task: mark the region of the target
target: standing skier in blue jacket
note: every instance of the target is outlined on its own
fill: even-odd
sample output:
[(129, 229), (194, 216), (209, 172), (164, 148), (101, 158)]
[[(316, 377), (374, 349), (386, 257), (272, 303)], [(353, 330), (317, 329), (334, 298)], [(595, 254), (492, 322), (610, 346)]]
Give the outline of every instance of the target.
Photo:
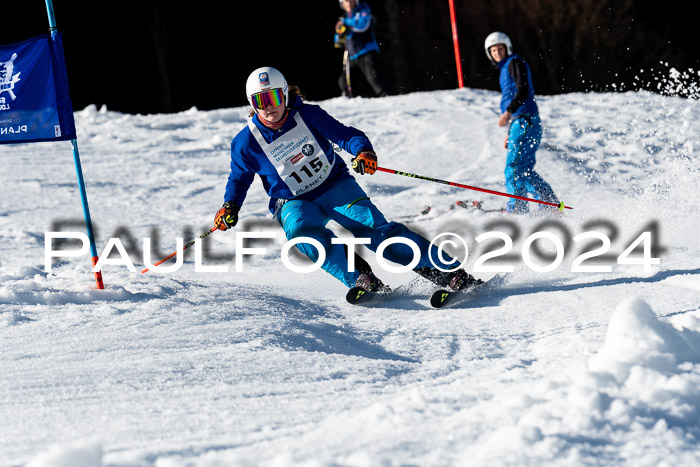
[[(559, 203), (551, 187), (534, 169), (536, 154), (542, 135), (542, 125), (534, 95), (534, 90), (530, 68), (523, 58), (513, 53), (512, 42), (506, 34), (499, 32), (493, 32), (485, 40), (486, 55), (500, 70), (499, 82), (502, 93), (500, 108), (502, 113), (498, 122), (501, 127), (510, 126), (504, 145), (507, 150), (507, 158), (505, 172), (506, 192), (526, 198), (529, 192), (535, 199), (553, 203)], [(506, 212), (525, 213), (529, 210), (529, 202), (510, 198), (506, 208)]]
[[(325, 226), (331, 219), (358, 237), (370, 239), (368, 249), (375, 251), (384, 240), (394, 237), (410, 238), (419, 248), (421, 257), (414, 271), (441, 286), (458, 290), (471, 284), (475, 279), (461, 268), (448, 273), (436, 269), (431, 261), (442, 269), (455, 268), (450, 257), (439, 258), (436, 247), (400, 223), (388, 222), (351, 175), (344, 161), (334, 151), (331, 141), (354, 156), (351, 161), (354, 171), (362, 175), (376, 173), (377, 157), (369, 140), (362, 131), (341, 124), (318, 106), (304, 103), (297, 87), (289, 87), (283, 75), (273, 67), (263, 67), (252, 72), (247, 80), (246, 91), (252, 110), (247, 126), (236, 135), (231, 144), (231, 170), (226, 187), (223, 205), (215, 215), (215, 224), (221, 231), (237, 225), (239, 212), (256, 173), (270, 198), (269, 207), (274, 217), (282, 226), (288, 240), (300, 237), (309, 237), (319, 241), (327, 254), (321, 267), (349, 287), (357, 285), (371, 291), (383, 290), (385, 286), (373, 273), (369, 265), (358, 255), (354, 256), (355, 270), (348, 271), (348, 250), (344, 245), (331, 243), (335, 235)], [(395, 243), (385, 248), (384, 258), (402, 265), (409, 265), (414, 257), (412, 248), (402, 243)], [(319, 258), (319, 251), (310, 243), (300, 243), (296, 246), (315, 263)]]
[[(336, 25), (334, 40), (336, 47), (344, 46), (348, 54), (348, 64), (350, 70), (359, 69), (367, 82), (378, 97), (386, 96), (387, 93), (381, 73), (378, 58), (379, 46), (374, 33), (374, 20), (369, 6), (365, 3), (358, 2), (354, 0), (339, 0), (340, 6), (345, 12), (345, 16), (339, 19)], [(345, 71), (338, 80), (343, 95), (348, 95), (347, 80)]]

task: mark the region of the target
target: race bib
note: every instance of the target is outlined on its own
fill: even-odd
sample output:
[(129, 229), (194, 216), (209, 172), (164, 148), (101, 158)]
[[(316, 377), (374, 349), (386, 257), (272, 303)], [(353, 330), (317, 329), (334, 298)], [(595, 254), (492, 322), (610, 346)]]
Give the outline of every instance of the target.
[(320, 146), (298, 112), (293, 116), (297, 126), (271, 143), (267, 143), (259, 130), (253, 122), (252, 117), (248, 121), (248, 126), (250, 130), (266, 156), (275, 168), (279, 176), (295, 196), (308, 192), (321, 185), (330, 173), (335, 154), (330, 158), (322, 151)]

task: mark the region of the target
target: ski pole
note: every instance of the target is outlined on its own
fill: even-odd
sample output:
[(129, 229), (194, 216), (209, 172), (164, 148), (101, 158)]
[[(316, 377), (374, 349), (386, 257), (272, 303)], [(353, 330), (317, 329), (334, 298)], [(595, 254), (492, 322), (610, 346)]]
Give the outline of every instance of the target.
[(559, 204), (537, 200), (510, 194), (462, 184), (438, 179), (434, 178), (395, 170), (381, 167), (377, 167), (378, 171), (415, 178), (453, 186), (487, 193), (522, 200), (529, 202), (533, 202), (556, 207), (561, 211), (565, 209), (573, 209), (572, 207), (566, 206), (561, 201)]
[[(183, 251), (193, 245), (196, 241), (196, 239), (202, 239), (206, 237), (218, 228), (215, 226), (210, 229), (210, 230), (196, 238), (185, 244), (182, 250)], [(166, 257), (153, 264), (153, 266), (157, 266), (161, 264), (175, 256), (178, 252), (177, 250), (172, 253)], [(146, 268), (140, 272), (145, 274), (150, 268)]]
[(344, 53), (343, 63), (345, 74), (346, 83), (348, 92), (348, 97), (351, 98), (353, 97), (352, 93), (351, 78), (351, 70), (350, 66), (349, 53), (347, 48)]

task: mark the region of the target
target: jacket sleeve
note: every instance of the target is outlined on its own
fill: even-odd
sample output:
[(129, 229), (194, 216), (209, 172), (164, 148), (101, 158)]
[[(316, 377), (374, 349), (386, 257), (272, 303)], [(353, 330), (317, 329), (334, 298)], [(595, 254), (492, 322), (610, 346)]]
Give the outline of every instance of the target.
[(225, 202), (234, 202), (239, 208), (243, 205), (247, 192), (251, 185), (255, 175), (255, 171), (246, 161), (246, 142), (247, 138), (244, 138), (244, 131), (250, 131), (246, 128), (234, 138), (231, 144), (231, 170), (228, 179), (224, 198)]
[(511, 102), (506, 109), (513, 114), (525, 101), (529, 93), (529, 86), (526, 66), (524, 62), (518, 58), (515, 58), (509, 62), (508, 71), (512, 77), (516, 85), (516, 93)]
[(346, 17), (343, 19), (343, 23), (354, 32), (364, 32), (370, 27), (372, 19), (372, 15), (369, 7), (365, 5), (365, 6), (359, 8), (352, 17)]
[(331, 116), (324, 110), (320, 107), (315, 105), (305, 104), (302, 109), (304, 120), (311, 128), (330, 141), (336, 144), (350, 154), (356, 155), (363, 150), (373, 150), (372, 144), (366, 135), (361, 131), (353, 127), (347, 126), (343, 124)]

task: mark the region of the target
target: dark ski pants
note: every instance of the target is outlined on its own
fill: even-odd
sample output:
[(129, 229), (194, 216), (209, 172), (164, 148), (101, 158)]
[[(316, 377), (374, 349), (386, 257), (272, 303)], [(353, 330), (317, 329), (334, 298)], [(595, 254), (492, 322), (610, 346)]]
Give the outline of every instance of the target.
[[(356, 82), (358, 77), (362, 76), (367, 84), (371, 87), (377, 97), (387, 96), (387, 92), (381, 74), (378, 63), (378, 53), (373, 51), (362, 55), (356, 59), (349, 62), (351, 73), (351, 82), (350, 84), (353, 89), (353, 96), (357, 96), (358, 86), (353, 86), (353, 82)], [(343, 72), (339, 79), (339, 86), (344, 95), (348, 95), (348, 91), (345, 70)]]

